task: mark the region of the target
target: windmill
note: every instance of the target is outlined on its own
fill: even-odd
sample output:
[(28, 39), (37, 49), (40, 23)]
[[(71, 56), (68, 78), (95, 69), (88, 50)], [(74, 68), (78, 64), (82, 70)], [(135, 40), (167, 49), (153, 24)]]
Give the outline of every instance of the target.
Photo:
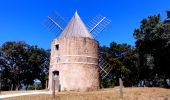
[[(57, 36), (63, 31), (67, 24), (66, 20), (56, 12), (54, 12), (49, 16), (47, 16), (47, 21), (46, 19), (45, 25), (49, 31), (53, 33)], [(95, 40), (99, 34), (111, 23), (111, 21), (105, 17), (101, 15), (97, 15), (99, 16), (96, 16), (86, 25), (88, 30), (92, 35)], [(112, 69), (112, 68), (109, 64), (109, 62), (108, 64), (100, 54), (99, 55), (99, 61), (98, 65), (100, 69), (100, 77), (103, 79), (107, 77), (111, 78), (109, 74)]]
[[(53, 33), (57, 36), (62, 32), (65, 27), (66, 27), (67, 23), (63, 17), (61, 16), (56, 12), (55, 12), (49, 16), (47, 16), (47, 21), (46, 19), (45, 25), (49, 31)], [(90, 32), (95, 40), (99, 34), (111, 23), (111, 21), (105, 17), (101, 15), (99, 15), (95, 17), (87, 24), (87, 28), (89, 32), (89, 34)], [(112, 67), (103, 59), (101, 55), (99, 55), (99, 62), (98, 64), (100, 71), (99, 73), (101, 78), (103, 79), (110, 76), (109, 74), (112, 69)]]

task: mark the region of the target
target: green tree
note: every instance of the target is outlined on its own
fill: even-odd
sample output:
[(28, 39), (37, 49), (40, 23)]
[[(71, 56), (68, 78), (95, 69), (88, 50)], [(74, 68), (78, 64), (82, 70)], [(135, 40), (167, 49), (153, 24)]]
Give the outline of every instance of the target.
[(7, 42), (2, 45), (1, 50), (3, 51), (4, 55), (4, 59), (6, 60), (6, 64), (7, 66), (5, 67), (6, 71), (6, 77), (8, 80), (9, 85), (11, 85), (10, 87), (17, 89), (19, 88), (19, 85), (23, 82), (21, 81), (27, 80), (27, 77), (25, 76), (29, 76), (24, 74), (27, 73), (28, 73), (29, 66), (28, 65), (27, 59), (28, 59), (27, 49), (24, 48), (28, 48), (28, 45), (24, 42)]
[(36, 46), (31, 46), (31, 52), (28, 53), (30, 53), (29, 60), (28, 58), (29, 65), (31, 68), (32, 74), (35, 80), (35, 78), (36, 78), (40, 80), (42, 85), (43, 90), (45, 87), (46, 79), (47, 81), (46, 77), (48, 74), (48, 72), (49, 68), (48, 70), (49, 62), (50, 52), (48, 49), (47, 51), (41, 48), (39, 48)]
[(118, 79), (121, 78), (123, 79), (125, 87), (126, 86), (131, 86), (135, 85), (139, 75), (138, 74), (137, 60), (137, 54), (135, 50), (135, 48), (133, 48), (129, 45), (125, 44), (118, 44), (114, 42), (112, 42), (111, 44), (110, 42), (110, 47), (105, 47), (107, 46), (100, 47), (100, 55), (112, 66), (112, 70), (110, 74), (113, 76), (111, 79), (107, 78), (103, 80), (102, 80), (105, 87), (109, 87), (111, 86), (118, 85)]
[[(169, 72), (170, 68), (169, 66), (170, 64), (170, 53), (169, 55), (170, 47), (170, 22), (165, 20), (166, 21), (161, 21), (160, 19), (160, 15), (158, 14), (159, 15), (150, 16), (147, 18), (142, 20), (141, 23), (140, 28), (136, 29), (135, 28), (134, 34), (133, 34), (136, 40), (136, 46), (139, 56), (139, 61), (140, 75), (140, 79), (147, 80), (155, 80), (155, 77), (164, 78), (162, 79), (170, 78)], [(167, 18), (169, 18), (169, 12), (167, 12)]]
[[(28, 84), (33, 84), (33, 80), (35, 79), (39, 79), (40, 80), (42, 84), (42, 88), (45, 88), (45, 83), (46, 79), (45, 78), (48, 73), (49, 57), (49, 50), (47, 51), (36, 46), (31, 46), (25, 43), (25, 42), (20, 41), (18, 42), (7, 42), (2, 45), (0, 49), (2, 52), (2, 58), (4, 59), (0, 61), (1, 66), (3, 66), (5, 70), (3, 72), (3, 80), (5, 89), (9, 90), (10, 89), (18, 89), (21, 84), (30, 85)], [(3, 61), (3, 64), (2, 62)]]

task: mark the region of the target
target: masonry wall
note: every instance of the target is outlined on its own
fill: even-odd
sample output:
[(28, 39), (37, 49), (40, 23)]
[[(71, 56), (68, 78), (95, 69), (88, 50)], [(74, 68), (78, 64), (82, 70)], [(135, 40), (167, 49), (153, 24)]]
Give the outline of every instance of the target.
[[(99, 88), (99, 76), (98, 57), (98, 42), (92, 39), (86, 38), (58, 38), (53, 41), (51, 45), (51, 56), (50, 63), (49, 82), (49, 89), (52, 90), (52, 71), (56, 70), (59, 71), (59, 78), (61, 89), (61, 91), (67, 91), (71, 90), (78, 91), (84, 91), (91, 90)], [(59, 44), (59, 49), (57, 50), (55, 45), (58, 44)]]

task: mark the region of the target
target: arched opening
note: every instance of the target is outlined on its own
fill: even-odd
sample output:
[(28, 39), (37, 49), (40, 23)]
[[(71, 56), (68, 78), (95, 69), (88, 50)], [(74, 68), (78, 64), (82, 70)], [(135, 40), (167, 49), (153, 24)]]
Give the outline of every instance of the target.
[(56, 70), (52, 72), (53, 74), (53, 89), (55, 89), (58, 93), (60, 90), (60, 86), (59, 75), (59, 71)]

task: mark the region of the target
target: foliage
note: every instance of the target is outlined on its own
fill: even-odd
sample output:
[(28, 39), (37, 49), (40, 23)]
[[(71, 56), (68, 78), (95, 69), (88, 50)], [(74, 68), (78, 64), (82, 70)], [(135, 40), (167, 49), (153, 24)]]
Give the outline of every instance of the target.
[(1, 61), (0, 66), (1, 66), (5, 69), (4, 70), (2, 74), (3, 80), (2, 79), (3, 84), (3, 88), (7, 90), (14, 89), (18, 89), (21, 84), (26, 84), (24, 85), (33, 84), (33, 79), (38, 78), (43, 83), (42, 87), (45, 88), (45, 76), (46, 76), (48, 71), (49, 57), (49, 52), (43, 49), (37, 48), (37, 46), (31, 46), (22, 41), (18, 41), (20, 42), (7, 42), (3, 44), (0, 48), (1, 54), (1, 58), (4, 58), (0, 60)]
[[(142, 20), (141, 23), (140, 28), (136, 29), (135, 30), (133, 35), (137, 41), (136, 40), (136, 45), (137, 51), (139, 55), (139, 63), (140, 77), (138, 77), (142, 80), (151, 80), (151, 81), (155, 80), (156, 75), (157, 76), (159, 80), (164, 79), (164, 80), (170, 78), (170, 73), (169, 75), (170, 66), (169, 68), (170, 62), (170, 21), (166, 20), (165, 21), (161, 21), (159, 13), (158, 15), (150, 16), (147, 18)], [(167, 18), (169, 18), (169, 10), (167, 13)]]
[(111, 66), (112, 68), (112, 70), (110, 74), (112, 76), (111, 78), (107, 77), (106, 79), (100, 81), (103, 87), (108, 87), (112, 86), (113, 87), (114, 85), (118, 85), (118, 79), (121, 78), (123, 79), (124, 83), (124, 85), (129, 86), (133, 86), (137, 80), (138, 78), (138, 71), (136, 63), (137, 61), (137, 55), (135, 49), (129, 45), (125, 44), (118, 44), (114, 42), (112, 42), (111, 44), (110, 42), (110, 47), (108, 47), (104, 46), (99, 48), (100, 54)]
[(28, 90), (38, 90), (43, 89), (42, 86), (42, 84), (32, 84), (34, 85), (29, 85)]
[[(170, 62), (170, 11), (167, 11), (167, 19), (163, 21), (161, 21), (160, 15), (154, 15), (144, 19), (141, 22), (140, 28), (135, 29), (133, 34), (135, 39), (136, 39), (136, 48), (131, 47), (130, 45), (124, 44), (118, 44), (114, 42), (110, 43), (110, 47), (103, 46), (99, 48), (100, 54), (112, 67), (112, 70), (110, 74), (114, 77), (108, 78), (108, 76), (105, 80), (101, 80), (102, 85), (103, 87), (107, 87), (114, 86), (109, 84), (119, 85), (118, 84), (118, 78), (122, 78), (125, 86), (137, 86), (142, 83), (143, 81), (145, 86), (168, 86), (166, 82), (166, 79), (170, 79), (170, 73), (169, 75), (170, 66), (169, 68)], [(110, 78), (112, 81), (112, 79), (117, 80), (113, 83), (111, 83)]]

